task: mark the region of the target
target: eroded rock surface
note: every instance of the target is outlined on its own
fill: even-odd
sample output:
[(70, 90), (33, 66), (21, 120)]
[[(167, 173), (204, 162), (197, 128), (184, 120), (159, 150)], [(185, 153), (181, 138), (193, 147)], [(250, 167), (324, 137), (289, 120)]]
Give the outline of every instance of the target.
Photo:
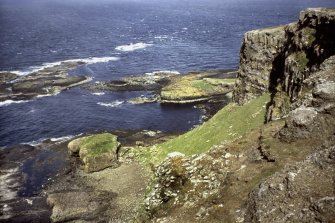
[(238, 79), (234, 92), (234, 98), (235, 102), (242, 104), (251, 98), (256, 97), (266, 92), (271, 92), (272, 96), (272, 101), (270, 105), (268, 120), (274, 120), (282, 117), (291, 111), (290, 106), (304, 94), (304, 81), (315, 72), (324, 70), (324, 66), (332, 66), (331, 62), (326, 65), (322, 65), (326, 60), (335, 55), (335, 22), (333, 9), (317, 9), (307, 9), (301, 12), (299, 22), (283, 26), (261, 30), (257, 30), (246, 33), (241, 50), (241, 58)]
[(89, 82), (92, 78), (85, 76), (69, 76), (68, 71), (86, 63), (78, 61), (79, 62), (63, 62), (58, 65), (53, 66), (42, 69), (29, 74), (25, 76), (18, 76), (14, 74), (10, 73), (0, 73), (0, 101), (11, 100), (29, 100), (37, 96), (50, 95), (58, 94), (60, 92), (66, 89), (83, 84)]
[(268, 91), (271, 72), (276, 69), (276, 59), (280, 53), (286, 41), (285, 32), (285, 26), (276, 27), (259, 30), (250, 31), (245, 34), (242, 46), (240, 52), (240, 65), (237, 77), (238, 77), (234, 91), (234, 100), (241, 104)]
[(127, 164), (122, 164), (117, 169), (108, 168), (98, 172), (86, 173), (73, 165), (72, 171), (55, 179), (55, 180), (46, 190), (48, 197), (48, 203), (52, 209), (52, 213), (51, 218), (53, 222), (131, 222), (135, 217), (137, 213), (140, 209), (143, 201), (147, 183), (149, 178), (147, 172), (138, 164), (134, 162)]
[(298, 162), (292, 166), (288, 166), (272, 176), (263, 183), (251, 193), (245, 218), (245, 222), (326, 222), (333, 222), (335, 219), (335, 198), (334, 194), (335, 182), (335, 147), (333, 141), (333, 145), (327, 145), (323, 146), (316, 152), (308, 156), (304, 161)]

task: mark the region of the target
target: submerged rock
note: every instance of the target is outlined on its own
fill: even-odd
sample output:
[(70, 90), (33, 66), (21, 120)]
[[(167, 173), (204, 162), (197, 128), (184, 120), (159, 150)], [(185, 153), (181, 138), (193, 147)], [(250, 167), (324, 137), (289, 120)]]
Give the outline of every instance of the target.
[(84, 171), (88, 173), (102, 170), (108, 167), (115, 167), (119, 166), (118, 159), (118, 149), (120, 144), (117, 140), (117, 136), (107, 133), (99, 134), (78, 138), (72, 141), (68, 144), (68, 147), (70, 154), (78, 154), (83, 164)]

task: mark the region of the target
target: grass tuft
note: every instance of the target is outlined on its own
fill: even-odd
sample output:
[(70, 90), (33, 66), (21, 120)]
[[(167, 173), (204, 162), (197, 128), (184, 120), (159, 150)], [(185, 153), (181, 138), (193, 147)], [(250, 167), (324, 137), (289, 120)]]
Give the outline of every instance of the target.
[(118, 146), (117, 136), (114, 135), (109, 133), (101, 133), (103, 134), (99, 134), (88, 136), (89, 137), (84, 137), (80, 143), (80, 148), (84, 148), (87, 153), (86, 155), (96, 156), (97, 155), (114, 151), (116, 149), (114, 148)]

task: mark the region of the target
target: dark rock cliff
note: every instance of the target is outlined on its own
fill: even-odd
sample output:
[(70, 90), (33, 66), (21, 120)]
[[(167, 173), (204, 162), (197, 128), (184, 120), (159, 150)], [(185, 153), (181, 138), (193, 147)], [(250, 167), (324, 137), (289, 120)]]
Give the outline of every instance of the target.
[(266, 92), (270, 92), (272, 96), (269, 112), (268, 119), (272, 120), (280, 118), (287, 114), (291, 109), (291, 104), (304, 94), (303, 88), (304, 82), (310, 75), (319, 70), (325, 60), (335, 54), (335, 9), (306, 9), (300, 13), (299, 22), (277, 27), (246, 32), (241, 50), (241, 58), (238, 76), (238, 81), (235, 87), (234, 96), (234, 101), (241, 104)]

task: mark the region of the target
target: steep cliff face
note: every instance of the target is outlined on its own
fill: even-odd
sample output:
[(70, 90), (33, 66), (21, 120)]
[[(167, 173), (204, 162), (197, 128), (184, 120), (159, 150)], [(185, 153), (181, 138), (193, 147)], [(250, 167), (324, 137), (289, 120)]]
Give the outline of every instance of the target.
[(270, 75), (273, 70), (277, 69), (276, 61), (282, 51), (287, 40), (285, 34), (285, 26), (279, 26), (279, 27), (250, 31), (245, 34), (240, 53), (240, 65), (236, 85), (234, 92), (234, 100), (240, 104), (242, 104), (266, 92), (268, 92)]
[(146, 209), (150, 220), (154, 222), (298, 222), (335, 222), (335, 79), (335, 9), (308, 9), (301, 12), (299, 21), (285, 26), (247, 32), (241, 49), (241, 62), (234, 92), (234, 102), (247, 105), (266, 92), (271, 94), (271, 100), (268, 104), (267, 123), (257, 128), (234, 141), (224, 142), (213, 146), (210, 150), (199, 155), (186, 156), (181, 154), (175, 154), (156, 167), (154, 186), (146, 201)]
[(268, 91), (272, 94), (272, 99), (269, 109), (268, 120), (272, 120), (280, 118), (287, 114), (291, 109), (291, 103), (295, 102), (303, 93), (303, 81), (310, 76), (311, 73), (318, 71), (324, 60), (335, 54), (335, 9), (325, 9), (318, 8), (314, 9), (306, 9), (300, 13), (300, 17), (298, 22), (279, 27), (253, 31), (246, 33), (241, 50), (241, 58), (238, 76), (238, 81), (235, 87), (234, 96), (235, 102), (241, 104)]

